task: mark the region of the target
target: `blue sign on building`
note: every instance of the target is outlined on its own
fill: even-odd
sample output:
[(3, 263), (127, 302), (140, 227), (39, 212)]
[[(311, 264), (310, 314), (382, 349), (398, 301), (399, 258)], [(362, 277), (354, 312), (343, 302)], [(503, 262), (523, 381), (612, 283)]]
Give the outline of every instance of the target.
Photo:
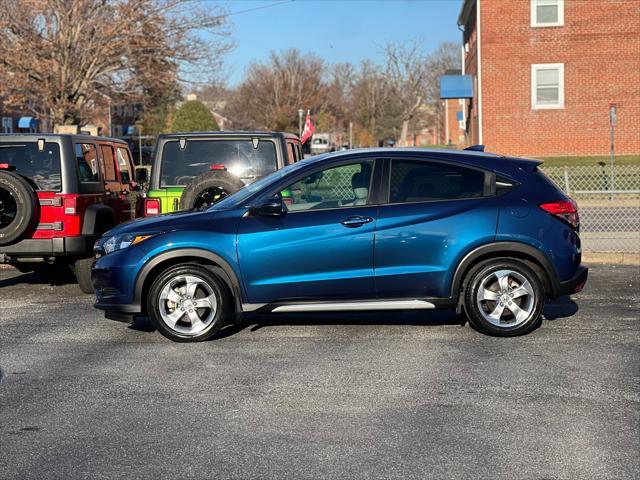
[(440, 99), (446, 99), (473, 98), (473, 80), (471, 75), (444, 75), (440, 77)]

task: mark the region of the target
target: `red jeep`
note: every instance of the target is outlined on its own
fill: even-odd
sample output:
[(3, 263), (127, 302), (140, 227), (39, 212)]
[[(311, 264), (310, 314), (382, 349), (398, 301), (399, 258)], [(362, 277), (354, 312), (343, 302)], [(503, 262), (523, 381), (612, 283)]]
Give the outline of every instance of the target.
[(98, 237), (113, 226), (133, 218), (138, 198), (138, 186), (132, 179), (133, 166), (129, 149), (125, 141), (109, 138), (78, 135), (19, 134), (15, 135), (0, 135), (0, 263), (7, 263), (24, 272), (49, 268), (53, 265), (72, 266), (82, 292), (93, 293), (90, 275), (93, 244)]

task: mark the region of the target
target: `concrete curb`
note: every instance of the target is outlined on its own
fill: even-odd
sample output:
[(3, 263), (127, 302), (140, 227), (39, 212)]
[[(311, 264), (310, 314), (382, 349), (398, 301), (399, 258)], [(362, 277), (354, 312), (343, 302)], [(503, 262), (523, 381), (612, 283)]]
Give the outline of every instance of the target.
[(640, 266), (640, 253), (630, 253), (590, 252), (583, 252), (582, 257), (582, 261), (586, 263), (603, 264), (629, 265)]

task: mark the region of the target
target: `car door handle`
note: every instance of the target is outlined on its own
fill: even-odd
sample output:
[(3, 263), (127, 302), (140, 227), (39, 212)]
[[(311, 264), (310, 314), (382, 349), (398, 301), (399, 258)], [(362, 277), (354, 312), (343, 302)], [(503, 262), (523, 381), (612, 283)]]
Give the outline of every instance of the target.
[(352, 228), (354, 227), (358, 227), (364, 224), (369, 223), (373, 221), (373, 218), (369, 217), (357, 216), (352, 216), (347, 218), (341, 222), (344, 226)]

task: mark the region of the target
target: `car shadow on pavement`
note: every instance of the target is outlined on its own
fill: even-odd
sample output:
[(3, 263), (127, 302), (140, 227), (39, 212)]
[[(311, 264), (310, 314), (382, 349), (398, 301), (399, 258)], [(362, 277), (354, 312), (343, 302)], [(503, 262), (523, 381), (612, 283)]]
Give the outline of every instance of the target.
[(546, 303), (543, 309), (543, 315), (546, 320), (554, 321), (570, 317), (574, 315), (578, 312), (579, 308), (576, 302), (568, 296), (565, 296)]
[[(264, 328), (284, 326), (301, 326), (360, 325), (364, 326), (387, 325), (430, 325), (434, 326), (447, 325), (455, 325), (462, 326), (467, 322), (466, 317), (456, 314), (452, 311), (442, 310), (436, 310), (428, 313), (416, 311), (370, 312), (334, 312), (295, 314), (272, 313), (268, 314), (245, 314), (241, 319), (222, 328), (211, 340), (221, 339), (232, 336), (246, 329), (254, 332)], [(129, 328), (139, 331), (149, 332), (156, 331), (148, 317), (137, 317), (135, 322)]]
[(22, 273), (14, 269), (4, 269), (0, 270), (0, 288), (25, 284), (58, 286), (76, 283), (76, 279), (68, 266), (53, 266), (43, 271), (37, 271)]

